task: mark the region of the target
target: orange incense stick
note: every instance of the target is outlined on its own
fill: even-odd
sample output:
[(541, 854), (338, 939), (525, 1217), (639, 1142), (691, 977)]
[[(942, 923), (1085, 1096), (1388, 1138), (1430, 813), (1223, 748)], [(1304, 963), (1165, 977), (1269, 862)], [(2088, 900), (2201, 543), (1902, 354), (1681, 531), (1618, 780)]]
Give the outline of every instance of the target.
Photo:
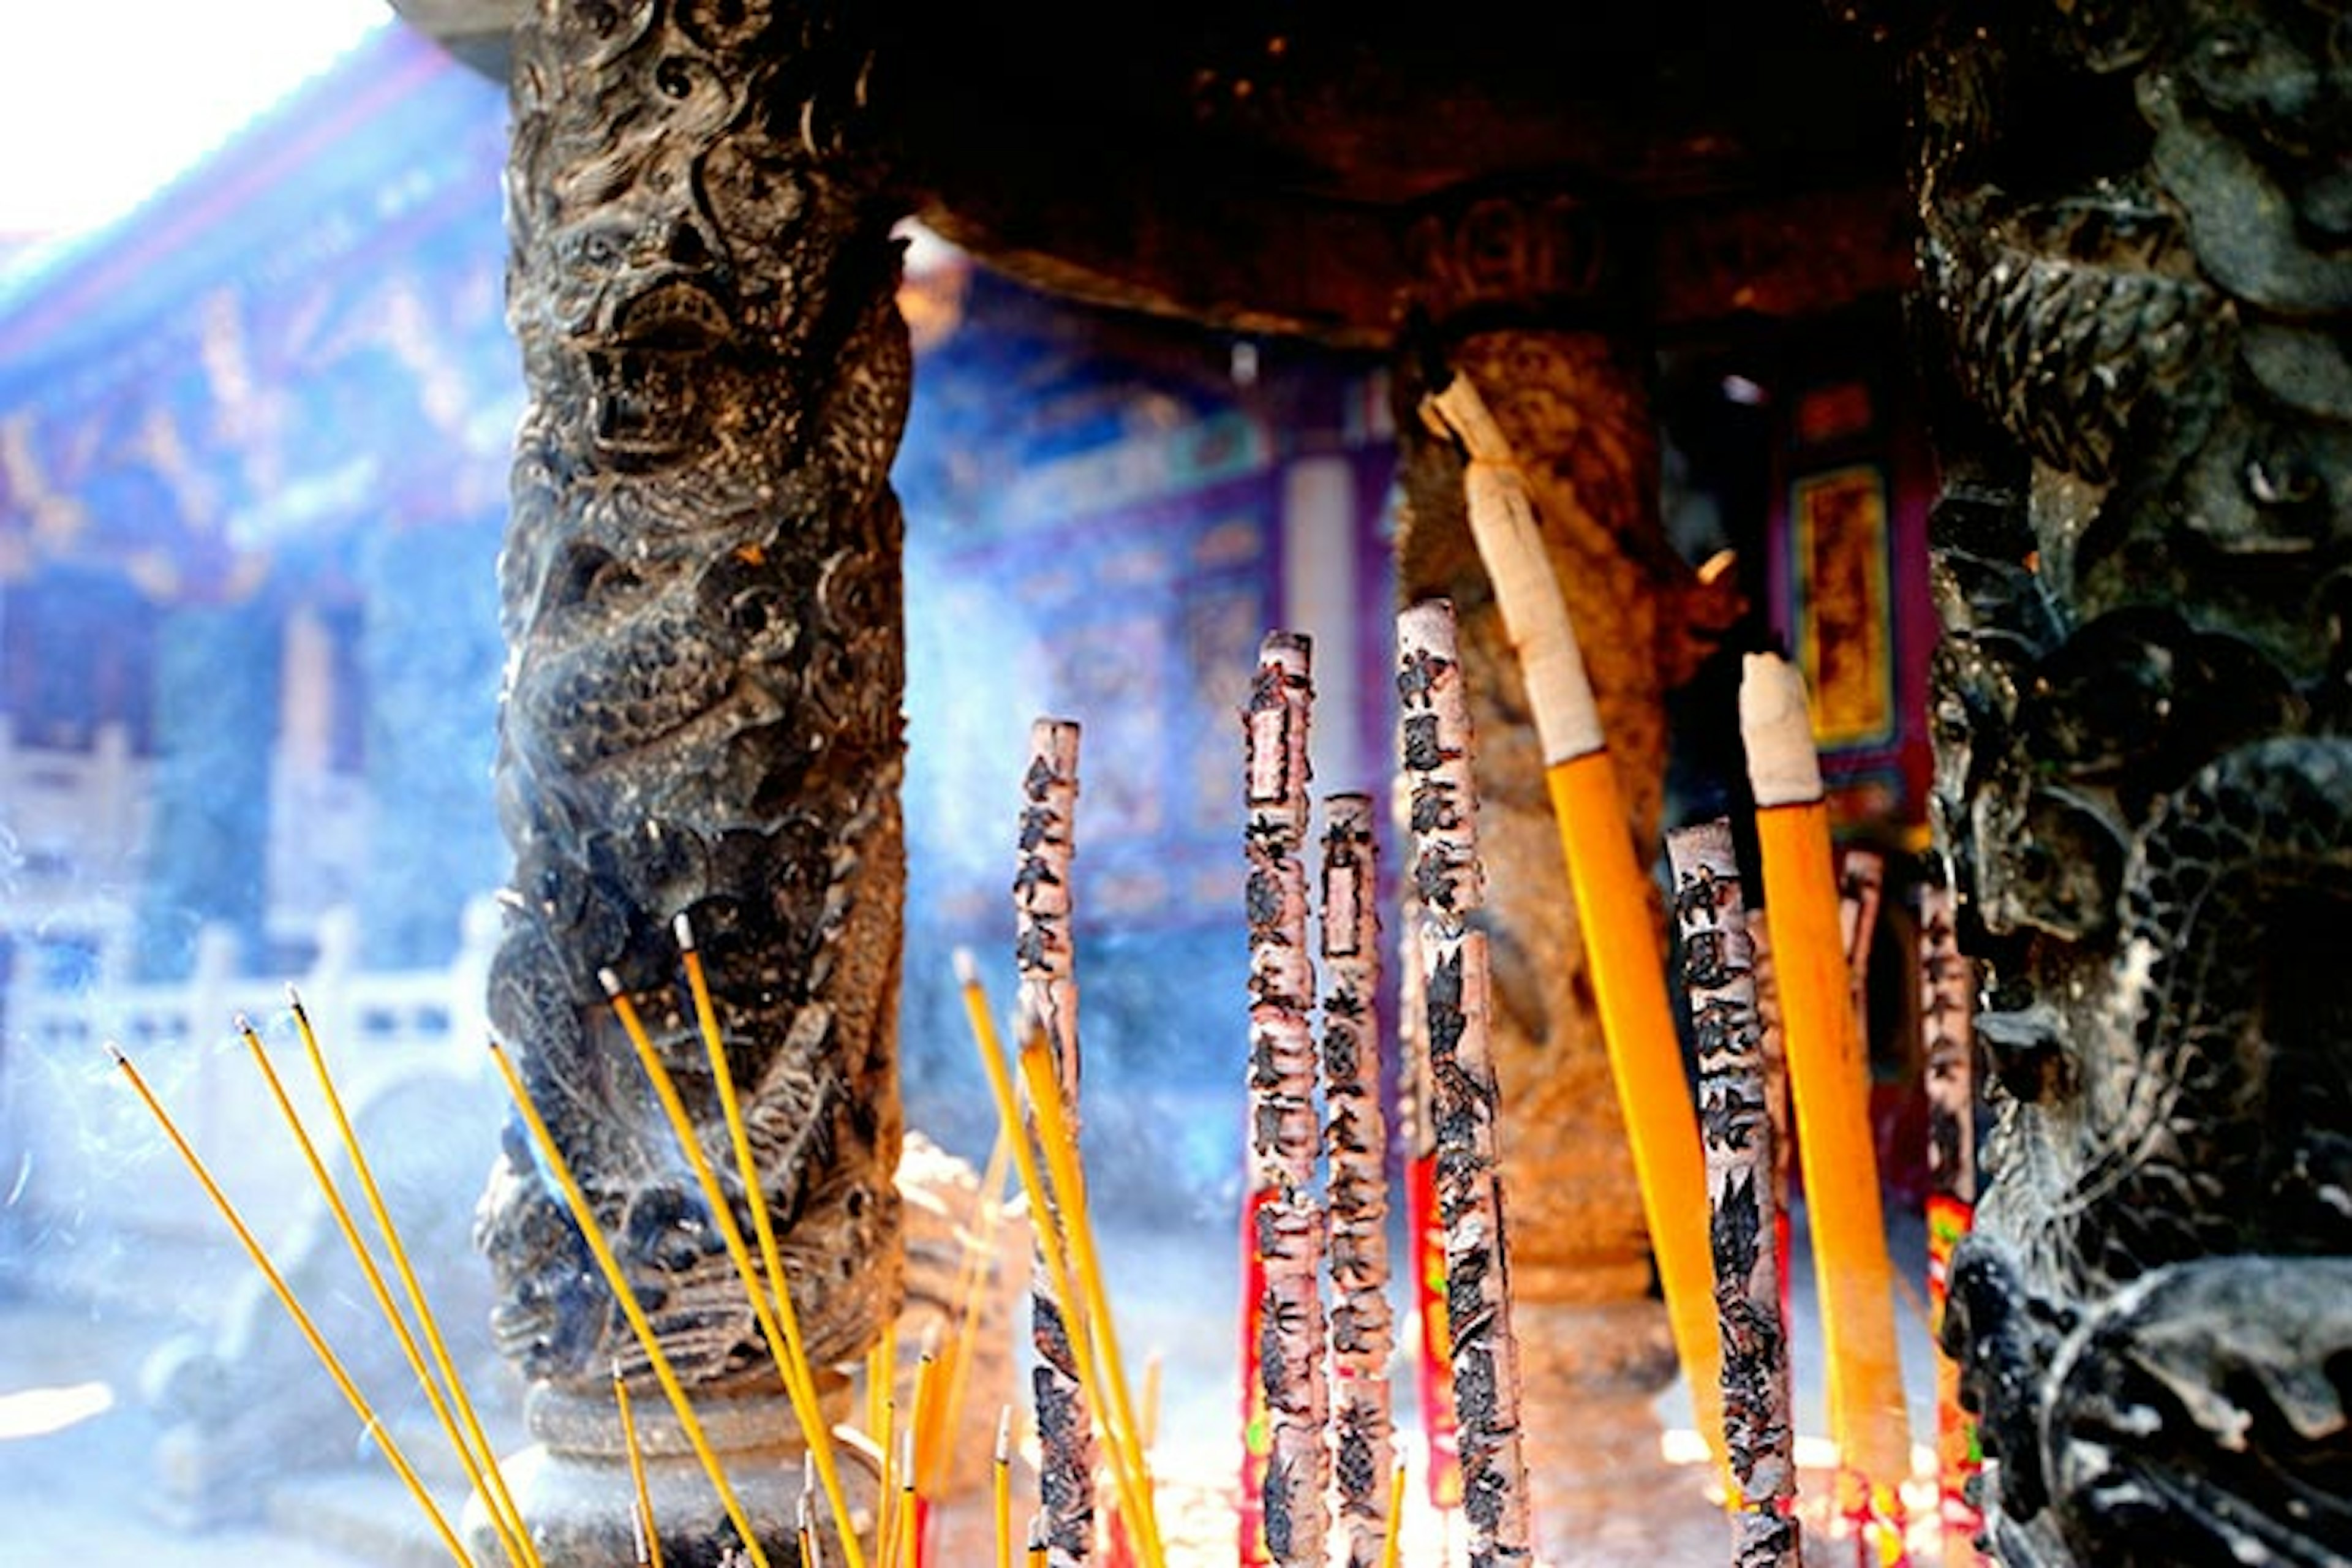
[(612, 1364), (611, 1378), (619, 1420), (622, 1426), (635, 1499), (635, 1514), (640, 1532), (639, 1558), (645, 1568), (662, 1568), (661, 1554), (651, 1506), (648, 1481), (629, 1395), (618, 1360)]
[(1570, 618), (1538, 531), (1530, 498), (1504, 436), (1466, 376), (1459, 374), (1433, 401), (1436, 416), (1460, 437), (1470, 460), (1466, 482), (1470, 523), (1512, 643), (1517, 651), (1547, 765), (1547, 777), (1605, 1040), (1674, 1336), (1701, 1432), (1706, 1436), (1719, 1472), (1728, 1472), (1721, 1437), (1718, 1334), (1713, 1303), (1713, 1272), (1704, 1162), (1668, 995), (1650, 880), (1635, 858), (1625, 808)]
[(1893, 1277), (1885, 1237), (1864, 1084), (1853, 1044), (1854, 1017), (1833, 876), (1826, 805), (1801, 676), (1776, 655), (1747, 656), (1740, 695), (1741, 723), (1754, 796), (1764, 884), (1825, 1342), (1831, 1422), (1843, 1459), (1871, 1489), (1891, 1491), (1908, 1473), (1908, 1440), (1895, 1333)]
[(488, 1048), (550, 1172), (563, 1194), (577, 1227), (644, 1352), (744, 1549), (758, 1568), (771, 1568), (766, 1553), (709, 1441), (698, 1418), (604, 1232), (592, 1206), (506, 1052), (494, 1039)]
[(427, 1364), (422, 1348), (394, 1302), (388, 1282), (361, 1236), (355, 1219), (297, 1111), (257, 1033), (247, 1019), (238, 1016), (235, 1026), (294, 1140), (338, 1229), (359, 1267), (371, 1293), (469, 1483), (485, 1500), (485, 1512), (510, 1561), (519, 1564), (536, 1563), (517, 1537), (514, 1524), (502, 1510), (498, 1497), (486, 1481), (481, 1464)]
[(128, 1058), (110, 1042), (113, 1061), (179, 1153), (293, 1321), (299, 1332), (383, 1452), (460, 1568), (473, 1568), (472, 1559), (390, 1434), (224, 1191)]

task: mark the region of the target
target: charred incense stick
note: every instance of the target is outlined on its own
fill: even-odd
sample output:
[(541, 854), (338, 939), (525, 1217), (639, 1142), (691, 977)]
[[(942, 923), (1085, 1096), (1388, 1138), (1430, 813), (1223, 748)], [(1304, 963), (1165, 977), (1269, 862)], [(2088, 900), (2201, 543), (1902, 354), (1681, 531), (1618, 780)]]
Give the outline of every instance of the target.
[[(1921, 889), (1920, 973), (1928, 1122), (1927, 1222), (1931, 1340), (1940, 1342), (1951, 1253), (1972, 1226), (1976, 1192), (1973, 1048), (1975, 971), (1957, 943), (1957, 900), (1939, 879)], [(1967, 1493), (1982, 1463), (1975, 1420), (1958, 1404), (1958, 1365), (1939, 1350), (1937, 1357), (1938, 1510), (1946, 1568), (1966, 1568), (1981, 1561), (1972, 1542), (1982, 1528), (1981, 1513)]]
[[(719, 1106), (754, 1226), (763, 1274), (755, 1274), (738, 1264), (759, 1306), (760, 1280), (764, 1278), (775, 1331), (783, 1344), (779, 1368), (831, 1513), (848, 1568), (865, 1568), (863, 1549), (839, 1475), (830, 1425), (824, 1413), (774, 1230), (708, 981), (708, 976), (688, 915), (682, 911), (672, 921)], [(719, 1205), (731, 1223), (731, 1209)]]
[(469, 1473), (495, 1525), (502, 1513), (524, 1563), (541, 1568), (540, 1557), (446, 1343), (341, 1095), (330, 1073), (319, 1038), (299, 995), (290, 984), (285, 991), (298, 1034), (382, 1240), (417, 1320), (453, 1406), (479, 1459), (480, 1477)]
[(428, 1366), (422, 1348), (394, 1300), (390, 1286), (362, 1238), (350, 1207), (335, 1185), (316, 1146), (301, 1121), (259, 1037), (248, 1020), (240, 1015), (234, 1024), (294, 1141), (338, 1230), (359, 1266), (374, 1303), (382, 1314), (468, 1481), (485, 1501), (485, 1512), (510, 1561), (520, 1565), (532, 1563), (486, 1482), (481, 1466)]
[(563, 1194), (577, 1227), (636, 1338), (740, 1540), (740, 1545), (759, 1568), (771, 1568), (765, 1551), (712, 1449), (691, 1404), (604, 1235), (592, 1205), (504, 1049), (493, 1039), (488, 1048), (530, 1131), (548, 1171)]
[[(1079, 1075), (1071, 886), (1080, 730), (1075, 722), (1039, 718), (1032, 726), (1013, 891), (1016, 915), (1015, 959), (1020, 979), (1020, 1004), (1047, 1032), (1061, 1097), (1074, 1124)], [(1096, 1536), (1093, 1500), (1094, 1445), (1084, 1420), (1078, 1362), (1085, 1335), (1066, 1320), (1078, 1303), (1057, 1293), (1046, 1273), (1033, 1270), (1032, 1317), (1036, 1359), (1031, 1379), (1040, 1436), (1039, 1500), (1055, 1568), (1070, 1568), (1092, 1556)], [(1062, 1223), (1051, 1207), (1037, 1207), (1032, 1215), (1042, 1254), (1045, 1236)], [(1032, 1194), (1033, 1205), (1046, 1199), (1042, 1188)], [(1016, 1122), (1012, 1136), (1026, 1139)]]
[[(755, 1320), (785, 1389), (809, 1452), (817, 1453), (829, 1436), (814, 1392), (814, 1379), (796, 1333), (787, 1335), (774, 1303), (783, 1293), (781, 1279), (772, 1291), (754, 1262), (730, 1199), (671, 1076), (615, 973), (607, 968), (597, 975), (700, 1187), (705, 1203), (752, 1307)], [(755, 1184), (747, 1187), (754, 1211), (765, 1209)], [(747, 1167), (747, 1182), (756, 1182), (756, 1170)], [(821, 1468), (831, 1460), (828, 1447), (820, 1461)], [(846, 1520), (845, 1507), (836, 1516)]]
[(1349, 1568), (1374, 1568), (1391, 1510), (1387, 1475), (1392, 1445), (1388, 1363), (1394, 1342), (1389, 1300), (1387, 1132), (1380, 1089), (1381, 1037), (1375, 1004), (1380, 982), (1380, 921), (1373, 803), (1368, 795), (1328, 796), (1321, 869), (1320, 949), (1327, 985), (1322, 1006), (1321, 1052), (1328, 1166), (1328, 1250), (1333, 1295), (1330, 1336), (1336, 1405), (1332, 1442), (1336, 1502)]
[(1320, 1294), (1324, 1222), (1316, 1196), (1320, 1136), (1316, 1107), (1317, 1060), (1309, 1020), (1316, 995), (1303, 853), (1308, 827), (1308, 737), (1311, 706), (1311, 647), (1307, 637), (1276, 630), (1265, 637), (1243, 721), (1244, 740), (1250, 1025), (1248, 1217), (1263, 1276), (1254, 1350), (1270, 1422), (1270, 1447), (1261, 1492), (1266, 1551), (1284, 1568), (1322, 1568), (1327, 1536), (1328, 1388), (1324, 1365), (1328, 1339)]
[(623, 1432), (635, 1497), (633, 1515), (640, 1531), (638, 1554), (646, 1568), (663, 1568), (657, 1532), (654, 1521), (648, 1479), (632, 1405), (621, 1366), (616, 1359), (612, 1364), (611, 1376), (616, 1409)]
[(293, 1321), (299, 1331), (377, 1445), (460, 1568), (472, 1568), (472, 1559), (394, 1439), (227, 1196), (127, 1056), (110, 1042), (108, 1047), (114, 1063), (166, 1135)]
[(1499, 1180), (1496, 1119), (1499, 1096), (1488, 1040), (1490, 1011), (1486, 938), (1470, 923), (1483, 901), (1484, 876), (1475, 847), (1476, 795), (1469, 767), (1472, 742), (1450, 603), (1431, 599), (1406, 609), (1397, 619), (1403, 757), (1413, 826), (1411, 879), (1419, 895), (1423, 924), (1417, 938), (1432, 1072), (1438, 1211), (1446, 1231), (1447, 1301), (1465, 1518), (1471, 1531), (1470, 1559), (1479, 1564), (1516, 1564), (1533, 1561), (1526, 1471), (1521, 1446), (1520, 1388)]
[(1470, 525), (1523, 673), (1547, 764), (1546, 775), (1609, 1057), (1675, 1345), (1691, 1391), (1698, 1424), (1721, 1468), (1718, 1346), (1712, 1306), (1704, 1164), (1665, 987), (1649, 878), (1633, 853), (1627, 814), (1567, 606), (1538, 528), (1531, 500), (1505, 437), (1466, 375), (1458, 374), (1432, 401), (1434, 414), (1460, 437), (1469, 459), (1466, 482)]
[(1740, 696), (1742, 730), (1757, 806), (1756, 817), (1822, 1319), (1832, 1435), (1865, 1495), (1880, 1494), (1899, 1509), (1895, 1487), (1908, 1472), (1907, 1439), (1895, 1330), (1893, 1288), (1866, 1100), (1853, 1040), (1854, 1018), (1840, 931), (1823, 792), (1801, 677), (1776, 655), (1748, 655)]
[(1780, 1306), (1772, 1189), (1773, 1150), (1759, 1058), (1752, 956), (1729, 824), (1721, 818), (1667, 835), (1681, 949), (1680, 978), (1698, 1059), (1700, 1114), (1710, 1200), (1717, 1307), (1721, 1332), (1723, 1432), (1738, 1509), (1734, 1526), (1736, 1568), (1794, 1568), (1800, 1561), (1799, 1528), (1788, 1509), (1796, 1489), (1787, 1335)]

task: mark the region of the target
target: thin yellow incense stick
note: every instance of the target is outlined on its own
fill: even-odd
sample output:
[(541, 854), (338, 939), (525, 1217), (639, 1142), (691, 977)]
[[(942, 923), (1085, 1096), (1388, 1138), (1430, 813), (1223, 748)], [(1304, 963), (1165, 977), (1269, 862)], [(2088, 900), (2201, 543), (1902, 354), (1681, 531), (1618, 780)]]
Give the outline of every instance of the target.
[(1012, 1408), (1009, 1405), (1001, 1408), (992, 1462), (992, 1496), (995, 1549), (994, 1568), (1012, 1568), (1013, 1541), (1011, 1523), (1011, 1439)]
[(562, 1191), (578, 1228), (629, 1323), (741, 1542), (758, 1568), (771, 1568), (765, 1551), (712, 1449), (689, 1400), (606, 1238), (590, 1204), (505, 1050), (494, 1040), (488, 1045), (491, 1055), (550, 1171)]
[(389, 1284), (359, 1232), (357, 1224), (293, 1104), (256, 1029), (240, 1015), (235, 1026), (292, 1136), (338, 1229), (358, 1265), (371, 1293), (470, 1485), (484, 1498), (488, 1519), (510, 1562), (520, 1564), (533, 1562), (517, 1540), (512, 1523), (503, 1514), (484, 1478), (482, 1468), (425, 1361), (424, 1352), (394, 1302)]
[(613, 1363), (611, 1375), (615, 1402), (623, 1430), (644, 1542), (641, 1554), (646, 1560), (646, 1568), (662, 1568), (659, 1544), (651, 1505), (648, 1481), (630, 1398), (618, 1361)]
[(814, 1526), (811, 1493), (805, 1489), (796, 1503), (797, 1536), (804, 1568), (823, 1568), (818, 1535)]
[(1157, 1429), (1160, 1418), (1163, 1373), (1163, 1356), (1155, 1349), (1147, 1358), (1145, 1367), (1139, 1437), (1143, 1448), (1148, 1451), (1156, 1446)]
[(914, 1482), (915, 1468), (914, 1432), (911, 1428), (902, 1436), (901, 1481), (898, 1500), (897, 1558), (902, 1568), (921, 1568), (922, 1553), (918, 1532), (918, 1498)]
[(1406, 1464), (1401, 1457), (1392, 1465), (1389, 1489), (1387, 1517), (1380, 1562), (1381, 1568), (1399, 1568), (1402, 1529), (1402, 1522), (1405, 1495)]
[(128, 1058), (111, 1042), (108, 1047), (116, 1065), (167, 1136), (294, 1321), (308, 1344), (377, 1444), (460, 1568), (474, 1568), (471, 1557), (389, 1433), (223, 1190)]
[(1045, 1568), (1047, 1561), (1047, 1545), (1042, 1519), (1032, 1517), (1026, 1553), (1027, 1568)]
[(1010, 1142), (1001, 1127), (979, 1187), (979, 1231), (976, 1239), (967, 1236), (963, 1274), (956, 1300), (956, 1332), (950, 1344), (948, 1400), (942, 1420), (943, 1447), (950, 1456), (961, 1432), (982, 1308), (988, 1297), (1003, 1208), (1000, 1199), (1010, 1162)]
[(804, 1438), (814, 1463), (849, 1568), (865, 1568), (863, 1549), (838, 1472), (832, 1438), (815, 1394), (814, 1373), (807, 1361), (805, 1344), (741, 1110), (703, 964), (688, 917), (682, 911), (673, 921), (718, 1097), (751, 1215), (778, 1325), (802, 1378), (808, 1412), (802, 1416)]
[[(904, 1479), (926, 1498), (935, 1494), (930, 1478), (940, 1457), (940, 1414), (943, 1401), (938, 1385), (941, 1366), (937, 1351), (928, 1347), (922, 1353), (915, 1380), (908, 1433), (912, 1447), (911, 1460)], [(938, 1326), (935, 1322), (926, 1334), (927, 1341), (936, 1340)]]
[(328, 1067), (319, 1038), (299, 994), (289, 984), (285, 994), (308, 1060), (383, 1241), (459, 1418), (478, 1454), (489, 1486), (475, 1481), (494, 1521), (503, 1512), (530, 1568), (544, 1568), (521, 1514), (419, 1279), (372, 1166)]
[(898, 1483), (897, 1405), (894, 1392), (884, 1399), (882, 1430), (873, 1434), (881, 1450), (882, 1468), (877, 1506), (879, 1515), (877, 1553), (880, 1568), (895, 1568), (898, 1556), (898, 1514), (895, 1504), (896, 1489)]
[[(1014, 1162), (1029, 1203), (1040, 1250), (1045, 1258), (1052, 1285), (1066, 1313), (1079, 1301), (1058, 1226), (1052, 1223), (1048, 1190), (1027, 1137), (1023, 1134), (1019, 1106), (975, 963), (968, 952), (958, 950), (955, 959), (967, 1013), (1000, 1119), (1011, 1142)], [(1094, 1405), (1098, 1423), (1108, 1432), (1117, 1429), (1090, 1334), (1082, 1323), (1068, 1336), (1079, 1364), (1081, 1384)], [(1112, 1473), (1124, 1511), (1130, 1520), (1148, 1520), (1135, 1495), (1139, 1480), (1126, 1462), (1127, 1447), (1114, 1438)], [(1156, 1553), (1156, 1532), (1145, 1531), (1144, 1542), (1149, 1568), (1163, 1568)]]
[[(1147, 1473), (1139, 1427), (1129, 1396), (1115, 1325), (1096, 1251), (1076, 1150), (1068, 1118), (1063, 1107), (1052, 1054), (1042, 1033), (1034, 1033), (1022, 1046), (1022, 1067), (1039, 1126), (1040, 1141), (1068, 1237), (1091, 1331), (1099, 1336), (1115, 1418), (1111, 1440), (1124, 1449), (1124, 1462), (1139, 1479)], [(1163, 1561), (1150, 1487), (1139, 1487), (1140, 1510), (1129, 1507), (1129, 1519), (1141, 1536), (1147, 1562), (1156, 1568)]]
[(696, 1175), (709, 1211), (754, 1309), (754, 1314), (804, 1436), (814, 1428), (821, 1429), (822, 1418), (814, 1405), (812, 1373), (797, 1346), (785, 1339), (728, 1196), (672, 1079), (614, 973), (605, 969), (598, 975), (679, 1144)]

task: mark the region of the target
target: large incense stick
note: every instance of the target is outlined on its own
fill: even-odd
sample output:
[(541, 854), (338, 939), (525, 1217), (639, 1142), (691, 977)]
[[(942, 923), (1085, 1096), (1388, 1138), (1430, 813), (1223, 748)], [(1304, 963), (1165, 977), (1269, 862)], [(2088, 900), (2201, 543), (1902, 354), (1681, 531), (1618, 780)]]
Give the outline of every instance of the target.
[[(1433, 1095), (1421, 964), (1408, 962), (1399, 970), (1399, 1104), (1409, 1288), (1416, 1326), (1412, 1360), (1423, 1439), (1424, 1495), (1431, 1510), (1442, 1518), (1461, 1501), (1459, 1447), (1451, 1377), (1452, 1354), (1445, 1313), (1444, 1236), (1435, 1202), (1436, 1139), (1431, 1105)], [(1402, 889), (1408, 931), (1420, 931), (1419, 899), (1407, 877)]]
[(1717, 1305), (1721, 1333), (1724, 1439), (1740, 1510), (1734, 1521), (1737, 1568), (1794, 1568), (1800, 1560), (1799, 1530), (1787, 1507), (1796, 1489), (1787, 1336), (1780, 1302), (1772, 1187), (1773, 1147), (1760, 1059), (1752, 959), (1729, 824), (1719, 818), (1667, 836), (1682, 956), (1680, 977), (1696, 1047), (1702, 1130), (1710, 1200)]
[(470, 1484), (483, 1500), (492, 1528), (511, 1562), (520, 1565), (537, 1562), (520, 1541), (514, 1522), (505, 1514), (486, 1481), (482, 1465), (425, 1362), (425, 1352), (393, 1300), (390, 1286), (359, 1232), (356, 1221), (295, 1108), (257, 1033), (245, 1017), (239, 1016), (235, 1026), (294, 1141), (308, 1170), (407, 1364)]
[(488, 1047), (494, 1062), (550, 1173), (564, 1196), (577, 1227), (635, 1337), (738, 1536), (741, 1547), (760, 1568), (771, 1568), (763, 1546), (710, 1445), (698, 1418), (597, 1218), (592, 1203), (579, 1184), (512, 1062), (495, 1040)]
[(1832, 1426), (1843, 1465), (1857, 1474), (1866, 1492), (1892, 1494), (1908, 1470), (1908, 1446), (1895, 1328), (1893, 1288), (1866, 1099), (1853, 1037), (1855, 1023), (1838, 911), (1824, 796), (1801, 677), (1776, 655), (1746, 657), (1740, 704), (1762, 863), (1825, 1343)]
[(1745, 915), (1751, 952), (1751, 972), (1759, 1023), (1758, 1049), (1759, 1068), (1772, 1139), (1772, 1198), (1776, 1234), (1775, 1250), (1780, 1307), (1784, 1326), (1791, 1321), (1791, 1259), (1793, 1244), (1790, 1205), (1791, 1193), (1790, 1176), (1794, 1142), (1785, 1040), (1780, 1014), (1777, 976), (1771, 952), (1769, 922), (1762, 906), (1749, 906)]
[(1269, 1457), (1261, 1493), (1266, 1551), (1284, 1568), (1322, 1568), (1328, 1526), (1327, 1508), (1328, 1390), (1323, 1364), (1327, 1338), (1321, 1296), (1323, 1220), (1315, 1194), (1321, 1139), (1314, 1098), (1318, 1067), (1309, 1018), (1315, 997), (1303, 854), (1308, 822), (1307, 747), (1311, 699), (1310, 646), (1303, 636), (1273, 631), (1262, 642), (1249, 700), (1244, 711), (1250, 1022), (1250, 1215), (1264, 1276), (1258, 1310), (1258, 1372), (1271, 1424)]
[[(1074, 1128), (1080, 1067), (1071, 918), (1071, 873), (1080, 731), (1075, 722), (1041, 718), (1033, 724), (1019, 832), (1019, 854), (1013, 890), (1017, 923), (1015, 952), (1024, 1011), (1033, 1012), (1046, 1032), (1065, 1103)], [(1077, 1303), (1056, 1294), (1053, 1279), (1043, 1269), (1032, 1273), (1033, 1334), (1037, 1360), (1031, 1377), (1040, 1439), (1039, 1502), (1053, 1568), (1070, 1568), (1087, 1560), (1094, 1551), (1093, 1444), (1084, 1418), (1077, 1351), (1068, 1316)], [(1040, 1208), (1033, 1215), (1043, 1254), (1045, 1232), (1059, 1224), (1054, 1213)]]
[(1719, 1441), (1718, 1349), (1712, 1301), (1703, 1159), (1666, 993), (1650, 880), (1633, 855), (1627, 814), (1567, 605), (1540, 537), (1530, 498), (1505, 437), (1466, 375), (1458, 374), (1432, 400), (1434, 413), (1459, 436), (1470, 458), (1466, 480), (1470, 525), (1512, 643), (1519, 654), (1602, 1028), (1675, 1345), (1704, 1435)]
[(1483, 901), (1483, 872), (1476, 855), (1475, 794), (1469, 765), (1472, 743), (1451, 605), (1437, 599), (1410, 607), (1397, 620), (1404, 768), (1412, 800), (1412, 847), (1410, 877), (1419, 895), (1423, 923), (1417, 940), (1432, 1072), (1438, 1210), (1446, 1232), (1447, 1300), (1465, 1516), (1473, 1563), (1510, 1564), (1533, 1561), (1521, 1436), (1520, 1390), (1499, 1182), (1496, 1119), (1499, 1096), (1488, 1038), (1490, 1015), (1486, 938), (1470, 923)]
[(1391, 1510), (1387, 1476), (1391, 1450), (1391, 1405), (1387, 1367), (1393, 1345), (1393, 1322), (1389, 1300), (1387, 1132), (1381, 1100), (1381, 1036), (1375, 1005), (1381, 976), (1377, 860), (1371, 797), (1349, 793), (1328, 797), (1321, 872), (1320, 948), (1325, 977), (1321, 1033), (1328, 1182), (1328, 1243), (1333, 1303), (1329, 1325), (1335, 1401), (1332, 1442), (1335, 1494), (1349, 1568), (1375, 1568)]
[(368, 1205), (373, 1219), (418, 1321), (454, 1408), (479, 1458), (479, 1476), (468, 1467), (495, 1529), (502, 1516), (512, 1537), (509, 1551), (519, 1546), (523, 1563), (540, 1568), (539, 1555), (449, 1349), (414, 1268), (367, 1155), (328, 1067), (320, 1043), (301, 999), (290, 984), (286, 996), (309, 1062)]
[(473, 1568), (472, 1559), (393, 1437), (223, 1189), (130, 1059), (117, 1047), (108, 1046), (115, 1065), (160, 1126), (288, 1312), (304, 1340), (363, 1425), (363, 1431), (375, 1442), (460, 1568)]
[[(1951, 1254), (1972, 1226), (1976, 1192), (1973, 1039), (1975, 967), (1958, 949), (1957, 900), (1949, 887), (1937, 882), (1921, 889), (1920, 981), (1928, 1122), (1927, 1222), (1931, 1338), (1940, 1341)], [(1972, 1542), (1982, 1527), (1981, 1512), (1967, 1493), (1982, 1466), (1976, 1420), (1959, 1405), (1958, 1363), (1939, 1351), (1937, 1357), (1938, 1508), (1946, 1568), (1969, 1568), (1980, 1560)]]

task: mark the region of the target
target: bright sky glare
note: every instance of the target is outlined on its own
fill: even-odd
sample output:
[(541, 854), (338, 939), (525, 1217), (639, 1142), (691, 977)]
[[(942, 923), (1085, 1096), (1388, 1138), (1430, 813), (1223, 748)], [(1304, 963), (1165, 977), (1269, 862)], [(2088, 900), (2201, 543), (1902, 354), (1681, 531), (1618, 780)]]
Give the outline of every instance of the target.
[(0, 26), (0, 240), (59, 237), (111, 220), (213, 150), (240, 127), (394, 16), (385, 0), (110, 0), (93, 9), (71, 0), (6, 0)]

